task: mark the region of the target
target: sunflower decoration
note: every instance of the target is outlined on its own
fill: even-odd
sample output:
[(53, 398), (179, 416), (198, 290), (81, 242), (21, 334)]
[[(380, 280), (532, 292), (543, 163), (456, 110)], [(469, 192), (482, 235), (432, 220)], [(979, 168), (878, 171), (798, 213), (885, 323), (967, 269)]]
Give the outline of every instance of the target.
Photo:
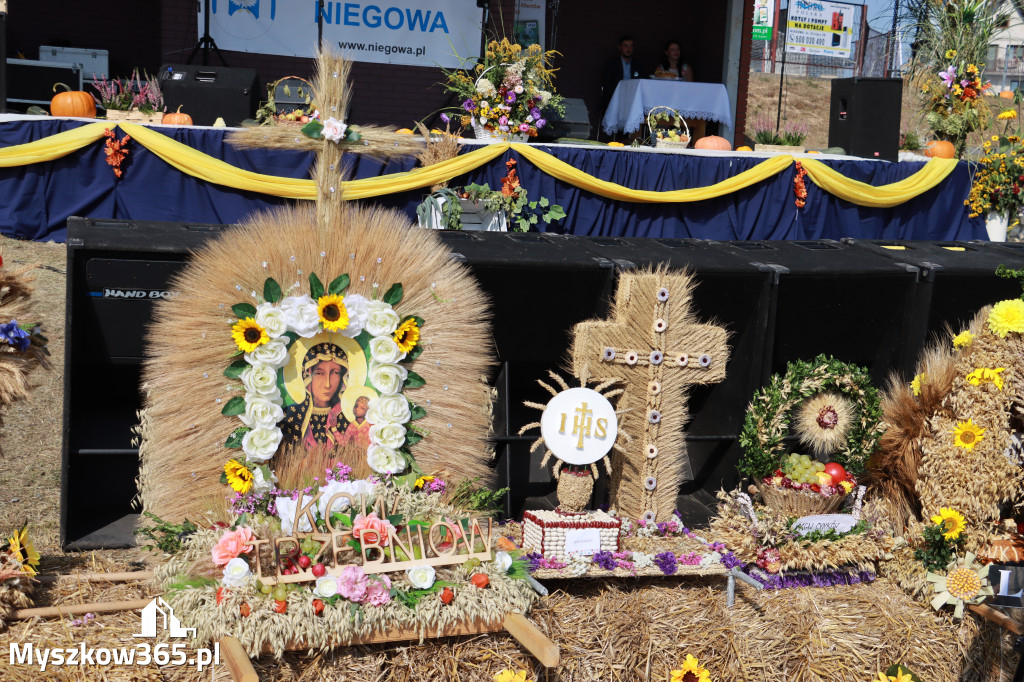
[(415, 317), (410, 317), (402, 322), (395, 331), (393, 337), (399, 348), (404, 353), (410, 352), (415, 348), (419, 342), (420, 334), (420, 325), (422, 321)]
[(944, 540), (957, 540), (966, 528), (966, 520), (962, 513), (953, 508), (940, 508), (939, 514), (931, 517), (931, 521), (942, 529)]
[(985, 429), (977, 425), (973, 424), (972, 418), (964, 422), (958, 422), (956, 426), (951, 433), (954, 438), (954, 445), (969, 450), (973, 450), (976, 445), (984, 438)]
[(979, 604), (988, 596), (994, 595), (994, 591), (988, 583), (988, 566), (974, 563), (975, 554), (968, 552), (963, 559), (954, 558), (947, 567), (948, 571), (945, 577), (928, 571), (926, 580), (934, 584), (936, 595), (930, 602), (935, 611), (946, 605), (955, 605), (954, 618), (962, 618), (965, 606), (969, 604)]
[(27, 519), (20, 530), (16, 531), (8, 539), (7, 553), (16, 563), (20, 564), (21, 572), (30, 576), (36, 575), (40, 559), (39, 553), (35, 550), (28, 533)]
[(710, 672), (704, 667), (700, 665), (699, 660), (690, 654), (687, 654), (683, 663), (680, 669), (671, 670), (670, 682), (711, 682)]
[(252, 471), (236, 459), (232, 459), (227, 462), (224, 467), (224, 477), (227, 484), (236, 492), (244, 495), (250, 491), (254, 484), (254, 475)]
[(250, 353), (269, 341), (269, 336), (265, 328), (258, 323), (251, 316), (240, 320), (232, 326), (232, 338), (240, 350), (245, 353)]
[(873, 682), (920, 682), (919, 678), (908, 669), (900, 665), (892, 665), (884, 672), (878, 672), (878, 678)]
[(349, 315), (342, 296), (337, 294), (331, 294), (329, 293), (319, 297), (317, 302), (319, 318), (325, 331), (332, 332), (336, 332), (347, 328), (349, 324)]
[(1004, 384), (1001, 374), (1005, 371), (1005, 367), (991, 368), (984, 367), (975, 369), (966, 375), (965, 380), (970, 384), (974, 386), (979, 386), (985, 384), (992, 384), (997, 390), (1002, 391)]

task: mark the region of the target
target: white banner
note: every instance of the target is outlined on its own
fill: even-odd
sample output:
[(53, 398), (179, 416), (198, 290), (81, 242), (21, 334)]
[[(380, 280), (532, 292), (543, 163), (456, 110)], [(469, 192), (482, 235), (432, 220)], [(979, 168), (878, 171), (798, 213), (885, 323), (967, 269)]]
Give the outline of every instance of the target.
[(786, 38), (786, 51), (791, 52), (851, 59), (852, 33), (856, 5), (818, 0), (791, 0), (788, 12)]
[(545, 22), (546, 4), (544, 0), (517, 0), (514, 30), (516, 42), (524, 48), (534, 44), (539, 44), (543, 51), (545, 43)]
[[(337, 50), (353, 61), (453, 68), (461, 66), (461, 60), (478, 57), (480, 49), (482, 12), (473, 0), (391, 0), (350, 2), (326, 0), (323, 12), (323, 45)], [(221, 50), (304, 57), (314, 57), (317, 46), (317, 0), (211, 0), (210, 34)], [(204, 33), (204, 6), (199, 15), (199, 34)]]

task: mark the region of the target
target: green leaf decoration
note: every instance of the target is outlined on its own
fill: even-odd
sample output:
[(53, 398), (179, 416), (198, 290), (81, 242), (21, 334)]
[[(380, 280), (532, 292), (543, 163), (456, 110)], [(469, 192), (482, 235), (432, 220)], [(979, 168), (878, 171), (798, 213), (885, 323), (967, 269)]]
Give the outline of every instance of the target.
[(343, 274), (330, 282), (327, 290), (329, 294), (340, 295), (346, 290), (349, 285), (350, 279), (348, 274)]
[[(413, 403), (410, 403), (410, 410), (411, 414), (410, 421), (413, 421), (425, 417), (427, 413), (425, 409), (417, 404)], [(244, 406), (243, 409), (244, 412)]]
[(324, 286), (315, 273), (310, 273), (309, 277), (310, 291), (310, 296), (314, 301), (317, 300), (324, 295)]
[(421, 344), (417, 344), (417, 346), (411, 351), (409, 351), (405, 358), (401, 362), (411, 362), (417, 359), (421, 355), (423, 351), (423, 347)]
[(406, 388), (416, 388), (425, 385), (425, 380), (418, 374), (412, 371), (408, 371), (407, 377), (403, 385)]
[(387, 290), (383, 296), (382, 300), (390, 305), (395, 306), (402, 300), (404, 294), (402, 284), (400, 283), (395, 283)]
[(222, 409), (222, 414), (226, 416), (236, 416), (244, 413), (246, 405), (244, 397), (240, 396), (233, 396)]
[(232, 306), (232, 312), (239, 320), (253, 317), (256, 313), (256, 307), (248, 303), (240, 303)]
[(388, 522), (397, 527), (404, 524), (404, 516), (401, 514), (394, 514), (387, 517)]
[(228, 481), (227, 476), (225, 472), (222, 472), (219, 479), (220, 484), (224, 485), (228, 485)]
[(911, 678), (912, 682), (921, 682), (920, 678), (914, 673), (906, 667), (899, 664), (893, 664), (887, 669), (885, 673), (887, 677), (894, 677), (898, 678), (900, 672), (905, 675), (909, 674)]
[[(246, 433), (252, 430), (248, 427), (243, 426), (238, 428), (230, 434), (225, 443), (225, 448), (236, 449), (242, 447), (242, 441)], [(225, 474), (225, 479), (222, 483), (227, 483)]]
[(425, 324), (425, 321), (421, 318), (417, 316), (411, 316), (411, 319), (413, 319), (418, 327), (422, 330)]
[(406, 434), (405, 444), (409, 446), (413, 445), (421, 441), (424, 436), (416, 432), (409, 430)]
[(358, 540), (353, 537), (348, 540), (347, 544), (353, 548), (360, 557), (362, 556), (362, 549), (361, 544)]
[[(403, 487), (411, 490), (414, 486), (417, 479), (418, 475), (414, 473), (410, 473), (396, 476), (392, 479), (395, 483), (397, 487)], [(421, 525), (421, 522), (414, 520), (410, 520), (408, 525), (411, 526)]]
[(336, 525), (339, 523), (347, 527), (352, 527), (352, 520), (350, 515), (336, 512), (331, 515), (332, 524)]
[(264, 285), (264, 299), (271, 303), (277, 303), (282, 297), (282, 291), (280, 285), (272, 278), (268, 278)]
[(313, 139), (322, 139), (323, 124), (317, 120), (312, 120), (304, 126), (301, 129), (302, 134)]
[(234, 361), (224, 370), (223, 375), (228, 378), (234, 379), (239, 378), (243, 371), (251, 365), (243, 358)]

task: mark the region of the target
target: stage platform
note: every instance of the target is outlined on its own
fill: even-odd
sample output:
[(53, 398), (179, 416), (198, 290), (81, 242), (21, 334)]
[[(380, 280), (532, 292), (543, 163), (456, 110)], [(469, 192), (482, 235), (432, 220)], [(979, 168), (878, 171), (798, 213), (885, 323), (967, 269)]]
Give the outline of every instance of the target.
[[(507, 158), (517, 158), (520, 178), (532, 198), (545, 197), (566, 209), (567, 219), (547, 230), (574, 235), (739, 240), (875, 239), (960, 240), (986, 239), (983, 219), (969, 219), (964, 202), (971, 184), (967, 163), (948, 163), (940, 175), (921, 162), (892, 163), (826, 155), (796, 155), (808, 170), (806, 206), (797, 208), (794, 182), (798, 169), (791, 159), (749, 152), (715, 152), (578, 145), (539, 144), (511, 147), (481, 165), (451, 179), (450, 187), (476, 182), (499, 188)], [(312, 153), (282, 150), (242, 150), (227, 144), (225, 128), (149, 126), (163, 149), (155, 153), (152, 141), (131, 140), (120, 179), (107, 164), (102, 139), (80, 145), (62, 157), (37, 162), (33, 147), (18, 147), (97, 123), (93, 120), (0, 115), (0, 234), (23, 239), (65, 241), (67, 217), (233, 224), (253, 212), (294, 200), (242, 189), (197, 177), (168, 156), (167, 148), (183, 150), (175, 141), (237, 169), (275, 178), (306, 179), (313, 162)], [(415, 159), (381, 161), (349, 154), (348, 178), (357, 180), (403, 173), (416, 167)], [(377, 195), (367, 200), (405, 211), (412, 220), (427, 188)], [(754, 182), (725, 182), (743, 173)], [(479, 143), (467, 139), (467, 152), (481, 148)], [(646, 193), (695, 190), (663, 196)], [(117, 130), (119, 140), (131, 126)]]

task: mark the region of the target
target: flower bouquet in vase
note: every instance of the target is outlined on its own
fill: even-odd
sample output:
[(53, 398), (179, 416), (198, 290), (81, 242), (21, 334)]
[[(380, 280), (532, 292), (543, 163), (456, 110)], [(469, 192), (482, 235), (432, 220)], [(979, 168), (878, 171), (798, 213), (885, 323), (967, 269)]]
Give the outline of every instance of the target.
[[(970, 209), (969, 217), (985, 216), (988, 237), (991, 241), (1000, 242), (1006, 241), (1008, 231), (1019, 223), (1018, 217), (1024, 203), (1022, 191), (1024, 184), (1024, 148), (1017, 134), (1004, 135), (994, 135), (982, 144), (982, 155), (976, 163), (972, 163), (973, 181), (969, 196), (964, 202)], [(1009, 121), (1015, 119), (1006, 117), (1007, 127), (1005, 133), (1009, 133)], [(1011, 108), (1009, 113), (1016, 114)]]
[(100, 94), (92, 96), (99, 107), (105, 108), (107, 120), (140, 123), (160, 123), (165, 109), (163, 96), (158, 78), (144, 72), (142, 77), (136, 68), (128, 80), (102, 78), (95, 80), (93, 87)]
[(526, 49), (503, 38), (500, 42), (491, 40), (484, 55), (472, 70), (446, 71), (445, 90), (456, 94), (462, 100), (460, 113), (462, 126), (473, 128), (476, 139), (495, 141), (512, 141), (525, 142), (530, 137), (535, 137), (547, 123), (542, 110), (547, 109), (562, 112), (561, 97), (554, 93), (552, 61), (555, 51), (543, 52), (539, 45), (532, 45)]
[(991, 88), (991, 82), (981, 80), (981, 69), (973, 63), (964, 64), (957, 60), (955, 51), (950, 51), (952, 63), (944, 70), (928, 75), (920, 87), (926, 110), (925, 119), (937, 138), (953, 143), (957, 157), (963, 155), (969, 133), (987, 128), (991, 119), (989, 107), (982, 95)]

